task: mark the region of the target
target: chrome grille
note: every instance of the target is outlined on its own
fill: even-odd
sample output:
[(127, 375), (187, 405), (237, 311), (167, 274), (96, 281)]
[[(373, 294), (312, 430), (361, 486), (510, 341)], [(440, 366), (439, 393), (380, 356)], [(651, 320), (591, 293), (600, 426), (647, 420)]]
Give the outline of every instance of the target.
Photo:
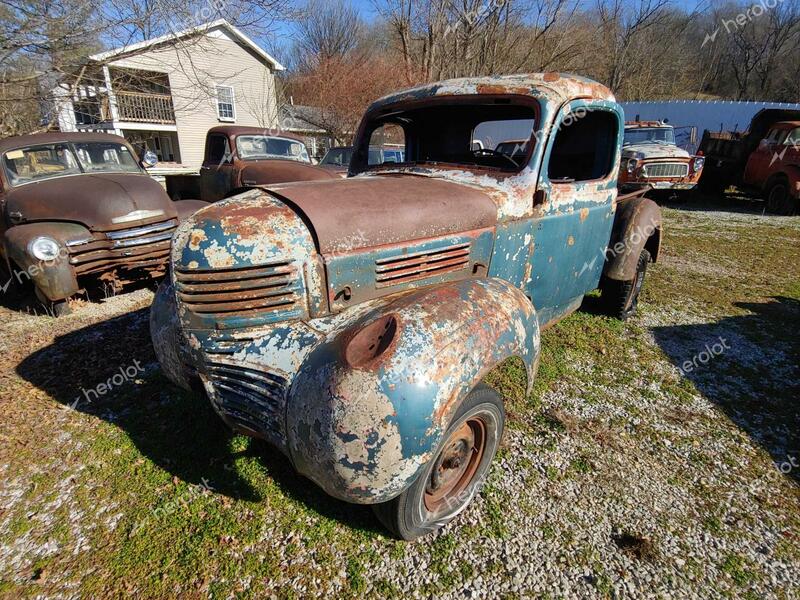
[(463, 270), (468, 267), (470, 258), (470, 242), (409, 254), (402, 254), (392, 257), (375, 260), (375, 273), (376, 287), (381, 288), (435, 276), (440, 274)]
[(246, 432), (264, 438), (280, 447), (285, 445), (284, 419), (288, 384), (286, 379), (276, 374), (249, 367), (223, 362), (216, 358), (206, 363), (206, 368), (213, 393), (212, 398), (217, 409), (224, 417)]
[(689, 167), (688, 163), (649, 163), (645, 165), (644, 177), (649, 178), (674, 177), (684, 177), (688, 175)]
[(137, 227), (112, 231), (99, 231), (84, 239), (68, 241), (66, 245), (70, 256), (69, 260), (78, 274), (84, 274), (111, 269), (117, 267), (134, 268), (163, 265), (168, 257), (172, 236), (177, 226), (177, 219), (171, 219), (167, 221)]
[(294, 264), (284, 261), (259, 266), (234, 269), (200, 270), (175, 269), (176, 290), (179, 300), (194, 314), (222, 317), (245, 316), (257, 316), (272, 312), (286, 313), (301, 310), (303, 291), (302, 279), (298, 269)]

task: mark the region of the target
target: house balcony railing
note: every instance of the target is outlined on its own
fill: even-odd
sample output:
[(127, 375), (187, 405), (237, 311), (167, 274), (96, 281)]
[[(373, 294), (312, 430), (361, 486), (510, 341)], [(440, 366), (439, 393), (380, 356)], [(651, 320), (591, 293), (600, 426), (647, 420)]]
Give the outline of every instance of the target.
[[(176, 124), (173, 102), (171, 94), (158, 94), (120, 91), (115, 93), (118, 117), (120, 121), (153, 123), (162, 124)], [(107, 105), (108, 100), (106, 96), (103, 108), (103, 114), (107, 119), (111, 113)]]

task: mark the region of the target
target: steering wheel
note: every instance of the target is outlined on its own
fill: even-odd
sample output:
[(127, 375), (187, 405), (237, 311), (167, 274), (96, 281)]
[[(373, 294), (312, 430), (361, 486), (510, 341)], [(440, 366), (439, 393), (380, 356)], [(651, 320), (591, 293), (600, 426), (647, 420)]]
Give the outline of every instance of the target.
[(482, 155), (496, 156), (501, 157), (505, 159), (511, 163), (516, 169), (520, 166), (513, 158), (502, 152), (495, 150), (487, 148), (479, 148), (472, 151), (473, 154), (477, 156)]

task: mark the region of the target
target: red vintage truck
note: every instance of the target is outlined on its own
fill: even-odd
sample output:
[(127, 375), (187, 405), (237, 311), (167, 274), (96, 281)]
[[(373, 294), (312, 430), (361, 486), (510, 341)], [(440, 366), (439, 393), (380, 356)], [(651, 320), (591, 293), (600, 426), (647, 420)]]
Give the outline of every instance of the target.
[(800, 210), (800, 111), (788, 109), (764, 109), (756, 114), (745, 132), (715, 132), (705, 131), (699, 148), (706, 157), (706, 165), (699, 186), (705, 193), (720, 193), (732, 185), (760, 196), (765, 199), (768, 211), (780, 214), (797, 214)]

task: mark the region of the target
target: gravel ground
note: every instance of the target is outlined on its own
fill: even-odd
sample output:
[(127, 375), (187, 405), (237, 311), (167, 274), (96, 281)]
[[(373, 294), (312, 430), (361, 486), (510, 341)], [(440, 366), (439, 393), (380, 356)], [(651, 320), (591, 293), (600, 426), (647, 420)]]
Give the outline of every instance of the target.
[[(668, 210), (664, 261), (651, 268), (640, 315), (624, 325), (585, 310), (545, 333), (542, 364), (534, 395), (524, 399), (514, 365), (493, 374), (490, 381), (509, 398), (509, 424), (503, 446), (483, 492), (459, 518), (434, 536), (410, 545), (387, 538), (368, 510), (332, 501), (292, 475), (281, 458), (239, 436), (228, 435), (207, 409), (167, 385), (146, 345), (149, 289), (140, 289), (100, 302), (82, 304), (73, 316), (58, 320), (28, 312), (14, 301), (0, 312), (0, 596), (48, 598), (134, 596), (146, 598), (183, 596), (236, 597), (517, 597), (800, 598), (800, 469), (791, 462), (800, 457), (797, 324), (800, 320), (800, 221), (743, 212)], [(136, 359), (142, 368), (109, 397), (74, 407), (70, 400)], [(723, 339), (725, 348), (685, 370), (684, 366)], [(773, 266), (768, 278), (761, 261)]]

